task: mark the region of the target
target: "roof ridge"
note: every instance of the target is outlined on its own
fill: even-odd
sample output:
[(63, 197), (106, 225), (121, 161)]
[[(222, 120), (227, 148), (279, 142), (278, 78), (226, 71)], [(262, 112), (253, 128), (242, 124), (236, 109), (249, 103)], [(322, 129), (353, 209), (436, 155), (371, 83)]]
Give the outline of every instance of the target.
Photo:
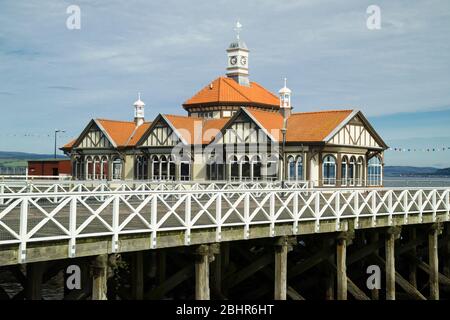
[[(240, 91), (238, 86), (242, 86), (239, 84), (234, 80), (230, 78), (225, 78), (224, 76), (224, 80), (226, 79), (225, 83), (235, 91), (239, 93), (242, 96), (250, 102), (253, 100), (249, 98), (249, 97), (242, 92)], [(235, 82), (233, 84), (237, 86), (235, 87), (230, 84), (228, 80)]]
[(125, 123), (134, 123), (134, 121), (117, 120), (112, 119), (98, 118), (94, 119), (100, 121), (120, 122)]
[(336, 109), (332, 110), (322, 110), (316, 111), (300, 112), (292, 113), (291, 116), (301, 115), (306, 114), (325, 113), (329, 113), (346, 112), (352, 112), (356, 110), (354, 109), (343, 109), (341, 110)]

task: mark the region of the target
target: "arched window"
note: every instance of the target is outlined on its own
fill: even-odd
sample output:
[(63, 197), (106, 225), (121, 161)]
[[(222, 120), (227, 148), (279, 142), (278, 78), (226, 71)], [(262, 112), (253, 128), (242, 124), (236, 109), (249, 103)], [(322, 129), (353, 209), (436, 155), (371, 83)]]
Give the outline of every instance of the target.
[(180, 160), (180, 178), (178, 178), (182, 181), (189, 181), (190, 179), (190, 174), (191, 168), (190, 170), (191, 163), (189, 155), (183, 154)]
[(342, 158), (341, 165), (341, 186), (347, 186), (348, 181), (348, 160), (347, 156), (345, 156)]
[(296, 163), (293, 156), (289, 156), (287, 160), (287, 169), (288, 167), (287, 174), (287, 180), (296, 180)]
[(163, 154), (160, 158), (160, 163), (159, 161), (160, 167), (160, 175), (159, 179), (162, 180), (166, 180), (168, 175), (168, 161), (166, 156), (164, 155)]
[(159, 180), (160, 178), (160, 165), (159, 158), (157, 155), (153, 155), (151, 158), (152, 166), (152, 180)]
[(115, 180), (121, 180), (122, 178), (122, 160), (119, 158), (115, 158), (112, 163), (112, 179)]
[(348, 167), (348, 181), (350, 186), (353, 186), (355, 182), (355, 169), (356, 161), (355, 157), (352, 156), (350, 159), (350, 161)]
[(241, 158), (241, 162), (242, 170), (241, 168), (242, 175), (241, 180), (248, 181), (246, 180), (250, 180), (251, 175), (250, 168), (250, 161), (248, 156), (244, 156)]
[(92, 180), (93, 178), (93, 170), (94, 170), (93, 166), (93, 162), (92, 157), (91, 158), (90, 156), (86, 158), (86, 164), (85, 162), (86, 168), (86, 180)]
[(304, 170), (303, 169), (303, 158), (302, 156), (298, 156), (296, 160), (296, 176), (297, 180), (304, 180), (303, 175)]
[(251, 162), (253, 173), (253, 177), (252, 175), (253, 180), (260, 180), (261, 178), (261, 157), (258, 155), (256, 155), (252, 157)]
[(236, 156), (232, 156), (230, 159), (230, 163), (231, 169), (230, 174), (231, 180), (239, 180), (239, 165), (238, 160)]
[(323, 159), (323, 184), (326, 186), (331, 186), (335, 185), (336, 179), (336, 160), (334, 156), (330, 155), (326, 155)]
[(101, 175), (100, 179), (104, 180), (108, 179), (109, 173), (108, 162), (108, 158), (105, 156), (104, 155), (101, 159)]
[(175, 180), (175, 174), (176, 176), (175, 167), (175, 161), (173, 156), (171, 154), (168, 158), (168, 180)]
[(361, 157), (359, 157), (356, 166), (356, 185), (361, 186), (363, 183), (363, 158)]
[(278, 157), (274, 155), (270, 154), (267, 158), (266, 163), (266, 174), (267, 180), (268, 180), (272, 181), (277, 179), (278, 175)]
[(381, 160), (379, 157), (375, 156), (368, 161), (368, 182), (369, 186), (378, 186), (382, 185), (382, 167)]

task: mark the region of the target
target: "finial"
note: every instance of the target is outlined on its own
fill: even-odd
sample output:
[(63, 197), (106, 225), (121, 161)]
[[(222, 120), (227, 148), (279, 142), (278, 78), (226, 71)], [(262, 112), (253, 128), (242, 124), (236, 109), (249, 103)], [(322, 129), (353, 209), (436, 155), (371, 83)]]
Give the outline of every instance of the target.
[(287, 85), (287, 79), (285, 76), (284, 81), (284, 86), (286, 89)]
[(142, 93), (138, 92), (138, 100), (141, 100), (141, 94)]
[(234, 29), (236, 32), (236, 37), (238, 41), (240, 38), (240, 32), (242, 28), (242, 24), (239, 21), (239, 19), (236, 23), (236, 27)]

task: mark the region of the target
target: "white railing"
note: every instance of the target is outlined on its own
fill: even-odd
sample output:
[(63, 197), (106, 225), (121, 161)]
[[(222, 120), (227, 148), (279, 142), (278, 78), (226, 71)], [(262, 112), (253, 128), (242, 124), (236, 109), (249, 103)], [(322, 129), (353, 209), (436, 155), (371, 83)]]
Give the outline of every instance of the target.
[[(439, 189), (382, 189), (375, 189), (290, 189), (225, 190), (139, 191), (126, 191), (90, 192), (2, 194), (0, 198), (8, 201), (7, 205), (0, 206), (0, 245), (15, 244), (20, 245), (19, 263), (26, 262), (26, 248), (29, 243), (38, 242), (67, 240), (69, 244), (68, 257), (75, 256), (77, 239), (89, 237), (112, 237), (112, 253), (119, 250), (119, 236), (129, 234), (148, 234), (153, 248), (157, 247), (157, 236), (159, 232), (176, 231), (184, 231), (184, 245), (189, 245), (192, 230), (215, 230), (216, 241), (220, 242), (223, 228), (242, 227), (242, 239), (249, 239), (250, 229), (257, 224), (269, 226), (267, 237), (276, 236), (275, 226), (281, 224), (291, 225), (293, 234), (298, 234), (303, 222), (313, 221), (317, 232), (322, 221), (331, 221), (335, 223), (335, 229), (339, 230), (341, 221), (352, 218), (357, 229), (359, 218), (369, 218), (375, 227), (379, 217), (387, 217), (391, 225), (394, 216), (401, 216), (407, 224), (410, 216), (417, 216), (422, 219), (424, 214), (429, 214), (435, 222), (438, 214), (445, 214), (445, 220), (449, 221), (449, 188)], [(56, 204), (49, 203), (48, 199), (56, 199)]]
[[(205, 181), (201, 182), (185, 181), (180, 182), (160, 181), (150, 181), (146, 182), (140, 181), (57, 181), (10, 181), (8, 182), (0, 182), (0, 195), (5, 194), (42, 193), (54, 193), (87, 192), (128, 191), (149, 191), (154, 190), (167, 191), (171, 190), (175, 191), (180, 190), (226, 190), (230, 189), (237, 190), (276, 188), (281, 186), (281, 182), (264, 181), (250, 182)], [(285, 188), (291, 189), (306, 188), (310, 185), (305, 181), (293, 181), (285, 183)], [(0, 199), (0, 205), (9, 202), (8, 198)], [(48, 201), (55, 202), (50, 197)]]

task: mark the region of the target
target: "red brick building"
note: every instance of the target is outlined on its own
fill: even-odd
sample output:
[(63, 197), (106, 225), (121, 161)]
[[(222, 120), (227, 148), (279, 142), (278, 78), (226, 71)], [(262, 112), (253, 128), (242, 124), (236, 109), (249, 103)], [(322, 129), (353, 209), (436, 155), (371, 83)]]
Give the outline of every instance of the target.
[(34, 160), (28, 161), (28, 175), (33, 176), (52, 176), (67, 175), (71, 175), (71, 162), (69, 159), (65, 160), (57, 159), (51, 159), (47, 160)]

